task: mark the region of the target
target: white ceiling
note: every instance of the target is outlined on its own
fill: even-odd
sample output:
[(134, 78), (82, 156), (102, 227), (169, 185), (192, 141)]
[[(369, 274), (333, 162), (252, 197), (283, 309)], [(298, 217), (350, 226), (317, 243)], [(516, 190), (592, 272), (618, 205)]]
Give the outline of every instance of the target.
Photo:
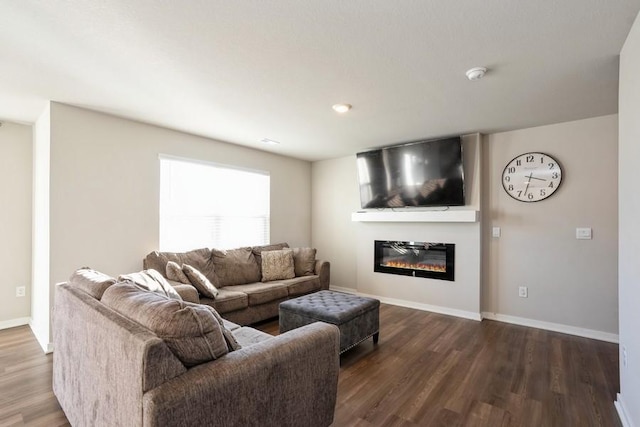
[[(494, 132), (617, 113), (618, 55), (640, 6), (640, 0), (402, 0), (175, 0), (7, 0), (0, 2), (0, 119), (33, 123), (48, 100), (76, 105), (162, 126), (308, 160), (318, 160), (352, 154), (363, 149), (413, 140), (474, 132)], [(490, 70), (483, 80), (472, 83), (465, 78), (466, 69), (484, 65)], [(345, 101), (355, 106), (346, 116), (333, 113), (331, 104)], [(268, 146), (259, 142), (264, 137), (282, 142), (277, 146)]]

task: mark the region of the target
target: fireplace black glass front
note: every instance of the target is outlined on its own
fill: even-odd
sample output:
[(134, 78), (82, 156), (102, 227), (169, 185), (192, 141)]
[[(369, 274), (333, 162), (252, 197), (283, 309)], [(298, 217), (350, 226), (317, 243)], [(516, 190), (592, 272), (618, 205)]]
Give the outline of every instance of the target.
[(420, 242), (398, 241), (380, 241), (376, 240), (374, 252), (374, 271), (383, 273), (405, 275), (454, 281), (455, 244)]

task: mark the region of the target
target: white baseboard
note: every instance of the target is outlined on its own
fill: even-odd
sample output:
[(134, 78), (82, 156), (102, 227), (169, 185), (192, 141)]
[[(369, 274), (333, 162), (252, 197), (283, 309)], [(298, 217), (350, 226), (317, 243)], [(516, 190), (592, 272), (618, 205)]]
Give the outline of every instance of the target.
[(43, 350), (45, 354), (49, 354), (53, 352), (53, 344), (52, 342), (48, 342), (48, 337), (40, 337), (38, 333), (37, 334), (34, 328), (33, 319), (29, 319), (28, 323), (36, 339)]
[(421, 303), (392, 298), (358, 292), (354, 289), (331, 286), (331, 290), (349, 293), (361, 296), (373, 298), (377, 299), (384, 303), (398, 306), (447, 315), (478, 321), (482, 320), (481, 314), (467, 311)]
[(28, 325), (31, 318), (27, 317), (22, 317), (20, 318), (12, 319), (4, 321), (0, 321), (0, 330), (21, 326)]
[(383, 303), (448, 315), (479, 321), (483, 319), (488, 319), (513, 324), (541, 329), (594, 339), (614, 343), (619, 343), (619, 336), (615, 334), (567, 325), (541, 321), (531, 319), (488, 312), (477, 313), (445, 307), (432, 305), (362, 293), (352, 288), (346, 288), (335, 286), (330, 286), (331, 290), (379, 299)]
[(482, 312), (482, 317), (486, 319), (541, 329), (568, 334), (598, 340), (614, 343), (619, 343), (619, 336), (615, 334), (567, 325), (541, 321), (520, 317), (488, 312)]
[(627, 414), (626, 407), (623, 400), (622, 401), (622, 397), (618, 392), (616, 401), (614, 401), (614, 404), (623, 427), (634, 427), (633, 423)]

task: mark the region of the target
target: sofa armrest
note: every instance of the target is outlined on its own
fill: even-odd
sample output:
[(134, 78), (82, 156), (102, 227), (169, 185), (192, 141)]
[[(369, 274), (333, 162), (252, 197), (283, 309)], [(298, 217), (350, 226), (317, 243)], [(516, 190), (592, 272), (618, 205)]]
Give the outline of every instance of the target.
[(318, 322), (288, 332), (265, 341), (232, 352), (217, 360), (198, 366), (146, 393), (143, 398), (144, 426), (189, 425), (244, 426), (259, 426), (270, 425), (287, 426), (326, 427), (332, 423), (335, 408), (339, 367), (339, 331), (336, 326)]
[(183, 300), (185, 301), (199, 304), (200, 300), (199, 295), (197, 290), (194, 286), (186, 284), (177, 284), (171, 283), (173, 287)]
[(316, 260), (315, 269), (315, 274), (319, 275), (321, 290), (329, 290), (330, 282), (330, 262), (321, 260)]

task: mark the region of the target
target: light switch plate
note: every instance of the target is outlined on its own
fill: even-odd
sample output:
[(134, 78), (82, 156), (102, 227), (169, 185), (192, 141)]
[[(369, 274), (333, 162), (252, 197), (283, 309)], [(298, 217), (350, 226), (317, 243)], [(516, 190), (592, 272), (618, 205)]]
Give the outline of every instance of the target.
[(583, 239), (588, 240), (592, 239), (592, 229), (590, 228), (576, 228), (576, 239)]
[(497, 238), (499, 238), (501, 235), (501, 228), (499, 227), (493, 227), (492, 230), (492, 237)]

